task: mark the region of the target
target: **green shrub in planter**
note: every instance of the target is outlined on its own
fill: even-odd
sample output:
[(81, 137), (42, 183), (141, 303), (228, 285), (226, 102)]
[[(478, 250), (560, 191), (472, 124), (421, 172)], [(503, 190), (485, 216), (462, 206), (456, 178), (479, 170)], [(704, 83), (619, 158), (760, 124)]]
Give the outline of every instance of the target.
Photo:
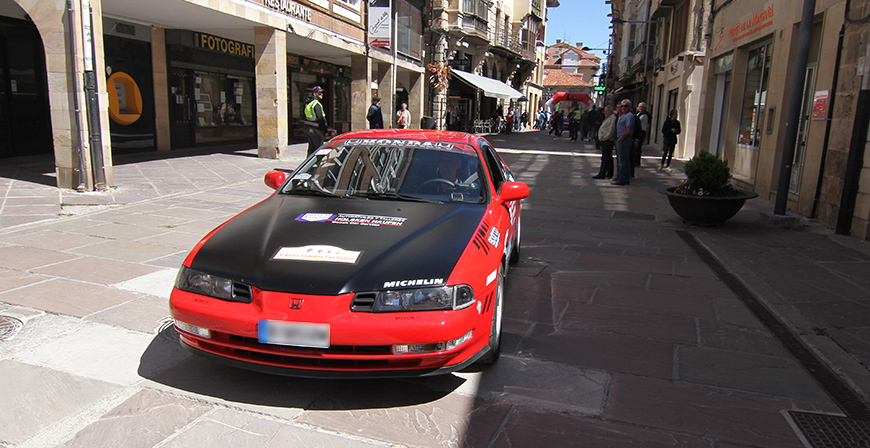
[(730, 169), (725, 161), (706, 151), (703, 150), (684, 164), (687, 180), (677, 188), (676, 192), (684, 194), (722, 196), (731, 196), (737, 193), (729, 181), (731, 177)]

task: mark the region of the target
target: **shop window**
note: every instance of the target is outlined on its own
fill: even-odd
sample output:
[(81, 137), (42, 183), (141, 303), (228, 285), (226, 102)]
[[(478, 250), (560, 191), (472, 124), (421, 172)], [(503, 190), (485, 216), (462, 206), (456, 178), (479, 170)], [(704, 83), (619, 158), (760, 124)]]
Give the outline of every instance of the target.
[(772, 42), (749, 51), (746, 76), (744, 87), (744, 95), (740, 118), (738, 144), (744, 146), (758, 148), (763, 134), (762, 129), (764, 121), (768, 89)]
[(254, 125), (254, 109), (255, 107), (253, 93), (253, 78), (240, 76), (196, 71), (194, 81), (194, 97), (196, 105), (196, 126), (201, 128), (210, 127)]
[(423, 30), (421, 9), (422, 11), (422, 0), (412, 0), (404, 2), (396, 2), (395, 5), (398, 18), (396, 26), (397, 48), (397, 52), (417, 59), (421, 59), (422, 49), (422, 40)]

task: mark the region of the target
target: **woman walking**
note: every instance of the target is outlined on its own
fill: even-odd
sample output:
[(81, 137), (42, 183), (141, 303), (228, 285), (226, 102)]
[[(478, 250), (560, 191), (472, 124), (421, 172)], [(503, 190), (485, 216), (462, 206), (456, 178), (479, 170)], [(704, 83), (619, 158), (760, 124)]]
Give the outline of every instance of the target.
[(681, 126), (677, 116), (678, 114), (676, 109), (670, 111), (668, 118), (665, 121), (662, 128), (663, 138), (663, 153), (660, 167), (657, 169), (660, 170), (671, 171), (670, 166), (674, 150), (677, 143), (677, 137), (681, 132)]

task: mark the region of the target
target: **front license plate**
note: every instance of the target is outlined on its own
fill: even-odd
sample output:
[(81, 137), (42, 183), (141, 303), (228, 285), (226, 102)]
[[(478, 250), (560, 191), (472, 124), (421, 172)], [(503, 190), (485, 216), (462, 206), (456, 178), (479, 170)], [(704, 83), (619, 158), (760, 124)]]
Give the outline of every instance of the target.
[(313, 348), (329, 348), (330, 342), (330, 329), (329, 324), (317, 323), (289, 322), (265, 320), (261, 319), (258, 323), (258, 341), (262, 343)]

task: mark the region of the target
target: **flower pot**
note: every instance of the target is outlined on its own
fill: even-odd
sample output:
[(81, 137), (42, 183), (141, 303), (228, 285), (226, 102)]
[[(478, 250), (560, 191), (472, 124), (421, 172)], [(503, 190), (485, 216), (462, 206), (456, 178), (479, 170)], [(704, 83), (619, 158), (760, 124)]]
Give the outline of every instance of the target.
[(695, 224), (714, 225), (720, 225), (738, 213), (747, 199), (752, 199), (758, 196), (755, 192), (740, 191), (741, 195), (724, 197), (689, 195), (675, 193), (676, 186), (660, 192), (666, 195), (673, 210), (686, 222)]

